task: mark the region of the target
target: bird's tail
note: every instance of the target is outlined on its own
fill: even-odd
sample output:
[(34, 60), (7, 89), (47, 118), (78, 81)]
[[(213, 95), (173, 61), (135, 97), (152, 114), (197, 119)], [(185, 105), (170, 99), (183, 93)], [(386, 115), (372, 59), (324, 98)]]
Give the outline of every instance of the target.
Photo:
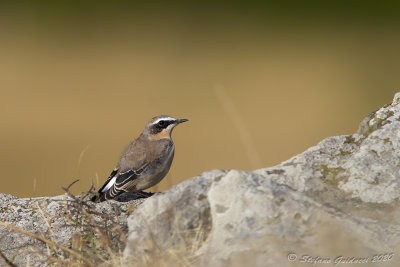
[(115, 181), (116, 178), (114, 176), (117, 174), (118, 170), (119, 169), (114, 169), (111, 173), (106, 181), (103, 185), (103, 186), (99, 188), (99, 189), (96, 193), (90, 200), (94, 202), (100, 202), (104, 201), (110, 198), (106, 198), (106, 195), (109, 190), (108, 190), (112, 185)]
[(110, 189), (104, 192), (103, 192), (99, 190), (90, 200), (94, 202), (104, 202), (102, 201), (113, 199), (125, 192), (126, 191), (118, 189), (113, 186)]
[(101, 202), (105, 200), (104, 195), (104, 193), (98, 192), (96, 192), (96, 194), (90, 198), (90, 201), (95, 202)]

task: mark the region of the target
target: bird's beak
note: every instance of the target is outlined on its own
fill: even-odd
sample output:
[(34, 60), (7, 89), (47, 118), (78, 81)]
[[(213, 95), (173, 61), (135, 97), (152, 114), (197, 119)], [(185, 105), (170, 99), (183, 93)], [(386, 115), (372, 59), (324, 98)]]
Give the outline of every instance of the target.
[(178, 124), (188, 121), (188, 119), (177, 119), (176, 122), (176, 124)]

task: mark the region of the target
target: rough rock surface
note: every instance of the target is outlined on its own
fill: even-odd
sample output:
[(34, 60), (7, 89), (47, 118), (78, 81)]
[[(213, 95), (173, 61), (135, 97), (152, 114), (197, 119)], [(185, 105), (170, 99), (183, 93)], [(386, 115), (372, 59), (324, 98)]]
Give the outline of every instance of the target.
[(147, 253), (151, 256), (161, 255), (163, 251), (185, 251), (197, 255), (197, 264), (201, 266), (305, 266), (314, 264), (344, 266), (399, 266), (400, 256), (400, 94), (396, 94), (393, 103), (382, 108), (368, 116), (361, 124), (356, 134), (328, 138), (304, 152), (274, 167), (248, 172), (232, 170), (207, 172), (193, 179), (180, 184), (162, 194), (154, 196), (146, 201), (128, 218), (129, 236), (124, 254), (128, 262), (136, 255)]
[[(72, 220), (71, 211), (72, 207), (68, 204), (72, 199), (66, 195), (67, 194), (54, 197), (24, 198), (18, 198), (14, 196), (5, 194), (0, 194), (0, 221), (14, 226), (26, 231), (42, 236), (67, 247), (71, 247), (71, 237), (76, 233), (81, 234), (80, 229), (76, 229), (73, 225)], [(46, 247), (43, 242), (37, 240), (20, 233), (14, 231), (0, 225), (0, 251), (10, 260), (19, 266), (44, 266), (44, 261), (46, 258), (34, 253), (33, 251), (46, 251)], [(127, 202), (106, 201), (92, 206), (98, 212), (112, 215), (121, 225), (121, 227), (126, 227), (126, 220), (131, 211), (145, 199), (140, 199)], [(0, 267), (5, 265), (4, 260), (0, 257)]]

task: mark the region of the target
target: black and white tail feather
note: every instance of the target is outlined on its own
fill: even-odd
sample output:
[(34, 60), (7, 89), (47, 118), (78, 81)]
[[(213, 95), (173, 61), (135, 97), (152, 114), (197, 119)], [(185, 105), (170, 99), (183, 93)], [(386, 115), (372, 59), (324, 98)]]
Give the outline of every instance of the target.
[(118, 169), (114, 169), (102, 187), (98, 191), (91, 199), (91, 201), (95, 202), (108, 200), (112, 199), (125, 192), (129, 191), (126, 185), (130, 182), (138, 178), (147, 165), (147, 164), (137, 170), (129, 170), (124, 172), (118, 173)]

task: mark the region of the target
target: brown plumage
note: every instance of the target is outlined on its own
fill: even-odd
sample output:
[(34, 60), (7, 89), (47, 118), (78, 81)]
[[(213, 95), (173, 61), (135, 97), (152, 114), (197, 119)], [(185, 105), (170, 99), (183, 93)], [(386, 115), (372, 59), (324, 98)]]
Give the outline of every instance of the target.
[(111, 173), (104, 185), (99, 189), (97, 194), (92, 199), (92, 201), (102, 201), (114, 198), (124, 192), (138, 192), (146, 189), (160, 182), (165, 176), (169, 170), (174, 156), (174, 145), (171, 136), (172, 131), (175, 126), (188, 120), (184, 119), (177, 119), (163, 115), (152, 118), (147, 124), (144, 130), (139, 137), (130, 143), (124, 150), (116, 167)]

